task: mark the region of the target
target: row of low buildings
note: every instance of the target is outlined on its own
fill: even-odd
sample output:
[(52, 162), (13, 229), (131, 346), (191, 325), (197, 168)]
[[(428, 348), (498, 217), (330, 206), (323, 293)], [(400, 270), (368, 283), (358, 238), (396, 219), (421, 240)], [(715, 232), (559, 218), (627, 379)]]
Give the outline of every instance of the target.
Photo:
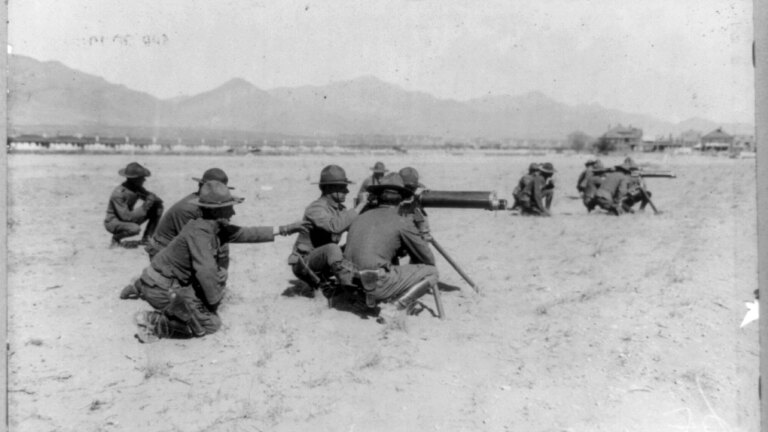
[(694, 151), (711, 152), (728, 152), (735, 153), (756, 151), (754, 135), (730, 135), (720, 127), (708, 133), (704, 134), (698, 131), (690, 130), (683, 133), (678, 136), (659, 137), (653, 140), (643, 140), (643, 130), (630, 126), (619, 125), (608, 130), (601, 138), (612, 144), (616, 151), (674, 151), (680, 149), (690, 149)]

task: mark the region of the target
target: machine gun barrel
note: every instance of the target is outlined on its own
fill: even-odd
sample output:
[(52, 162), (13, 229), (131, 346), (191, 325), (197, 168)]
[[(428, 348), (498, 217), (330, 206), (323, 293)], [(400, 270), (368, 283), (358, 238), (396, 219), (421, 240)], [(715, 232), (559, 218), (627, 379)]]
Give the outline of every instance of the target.
[(650, 178), (676, 178), (676, 174), (670, 171), (666, 171), (658, 170), (651, 171), (639, 170), (639, 177)]
[(423, 208), (461, 208), (474, 209), (497, 210), (504, 210), (507, 206), (507, 200), (497, 198), (496, 193), (491, 191), (454, 191), (424, 190), (420, 195), (420, 203)]

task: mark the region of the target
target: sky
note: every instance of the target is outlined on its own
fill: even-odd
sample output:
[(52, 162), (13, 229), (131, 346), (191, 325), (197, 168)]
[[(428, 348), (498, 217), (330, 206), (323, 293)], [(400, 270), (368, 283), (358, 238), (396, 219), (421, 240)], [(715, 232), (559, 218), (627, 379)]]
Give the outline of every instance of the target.
[(491, 95), (516, 95), (537, 91), (568, 105), (594, 104), (675, 122), (698, 116), (718, 122), (754, 122), (754, 79), (751, 52), (753, 35), (752, 0), (543, 0), (538, 2), (513, 0), (328, 0), (324, 1), (264, 0), (8, 0), (8, 42), (13, 53), (45, 61), (56, 60), (68, 66), (161, 98), (195, 94), (215, 88), (232, 78), (242, 78), (263, 89), (288, 86), (317, 85), (372, 75), (408, 90), (427, 92), (439, 98), (464, 100)]

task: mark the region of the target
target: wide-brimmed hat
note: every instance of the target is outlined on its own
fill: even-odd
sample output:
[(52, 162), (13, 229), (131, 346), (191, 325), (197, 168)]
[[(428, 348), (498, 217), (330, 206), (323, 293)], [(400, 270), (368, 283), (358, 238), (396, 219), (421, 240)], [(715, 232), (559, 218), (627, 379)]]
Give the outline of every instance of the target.
[(528, 169), (529, 173), (532, 173), (539, 170), (541, 164), (534, 162), (530, 164)]
[(585, 166), (587, 167), (595, 165), (598, 161), (597, 159), (590, 159), (585, 162)]
[(370, 168), (374, 173), (384, 173), (388, 172), (383, 162), (377, 161), (374, 165), (374, 166)]
[(556, 172), (556, 171), (551, 163), (547, 162), (542, 164), (539, 167), (539, 171), (544, 172), (542, 173), (552, 174)]
[(322, 169), (319, 182), (313, 184), (325, 185), (344, 184), (352, 184), (355, 183), (347, 179), (344, 169), (339, 166), (335, 165), (328, 165)]
[(404, 197), (408, 197), (412, 195), (413, 191), (405, 187), (405, 184), (402, 177), (397, 173), (390, 173), (382, 178), (381, 183), (368, 186), (367, 191), (373, 194), (377, 194), (385, 190), (393, 190), (399, 192)]
[(616, 165), (615, 168), (618, 169), (622, 170), (626, 172), (630, 172), (634, 170), (639, 170), (639, 166), (630, 158), (628, 158), (620, 165)]
[(592, 165), (592, 171), (595, 172), (601, 172), (606, 171), (606, 169), (600, 160), (595, 160), (593, 164)]
[(138, 163), (136, 162), (130, 162), (126, 167), (119, 170), (118, 173), (119, 175), (124, 177), (129, 178), (150, 177), (151, 173), (150, 171)]
[(419, 182), (419, 175), (418, 171), (414, 168), (410, 167), (406, 167), (401, 169), (398, 173), (401, 177), (405, 186), (411, 189), (424, 188), (425, 186)]
[(214, 179), (203, 184), (197, 197), (189, 201), (192, 202), (191, 203), (201, 207), (210, 208), (217, 208), (231, 206), (244, 202), (244, 198), (232, 196), (229, 188), (224, 184)]
[[(191, 179), (201, 184), (202, 184), (212, 180), (218, 181), (228, 186), (228, 177), (224, 171), (218, 168), (210, 168), (204, 172), (202, 178), (198, 178), (194, 177)], [(230, 189), (236, 189), (233, 187), (227, 187)]]

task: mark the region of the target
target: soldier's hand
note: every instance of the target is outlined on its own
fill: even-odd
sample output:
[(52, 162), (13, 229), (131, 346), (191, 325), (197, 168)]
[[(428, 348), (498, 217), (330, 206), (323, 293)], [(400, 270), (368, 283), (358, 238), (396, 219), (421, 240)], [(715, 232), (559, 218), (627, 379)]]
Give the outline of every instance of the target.
[(218, 280), (218, 281), (220, 285), (224, 285), (226, 282), (228, 278), (228, 272), (227, 270), (223, 268), (219, 268), (217, 272)]
[(308, 233), (311, 226), (311, 222), (307, 221), (298, 221), (285, 225), (279, 226), (279, 235), (285, 236), (297, 233)]

